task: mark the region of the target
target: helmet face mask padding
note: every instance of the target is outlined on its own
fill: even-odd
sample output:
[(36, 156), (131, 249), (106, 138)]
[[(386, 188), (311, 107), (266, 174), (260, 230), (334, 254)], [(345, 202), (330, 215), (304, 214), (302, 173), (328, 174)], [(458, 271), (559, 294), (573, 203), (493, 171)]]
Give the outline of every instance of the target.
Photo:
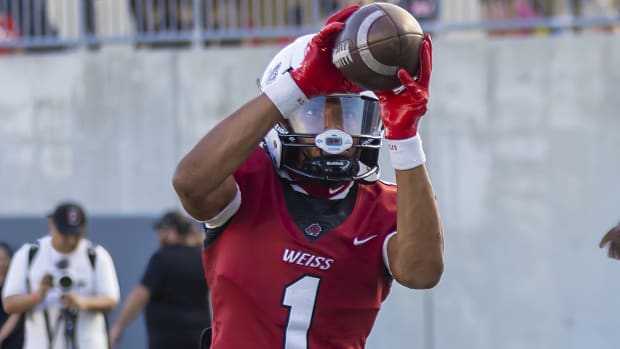
[[(381, 142), (382, 125), (378, 100), (372, 91), (364, 91), (360, 93), (345, 93), (313, 98), (289, 115), (287, 120), (280, 122), (265, 136), (264, 145), (277, 169), (284, 169), (310, 180), (332, 182), (342, 182), (365, 179), (372, 175), (379, 175), (378, 158)], [(272, 59), (264, 73), (260, 84), (262, 88), (277, 80), (282, 75), (299, 66), (303, 58), (305, 50), (314, 34), (310, 34), (299, 38), (283, 49)]]
[(355, 155), (351, 156), (337, 155), (327, 154), (321, 149), (318, 156), (310, 156), (302, 150), (300, 150), (301, 158), (297, 166), (289, 166), (285, 164), (285, 168), (296, 173), (314, 180), (338, 182), (339, 181), (350, 181), (359, 171), (359, 152), (355, 150)]
[[(281, 164), (280, 168), (284, 168), (292, 172), (313, 180), (333, 182), (343, 182), (363, 179), (378, 173), (378, 156), (381, 145), (381, 136), (369, 137), (353, 136), (353, 145), (344, 152), (339, 154), (331, 154), (315, 145), (316, 134), (279, 133), (278, 136), (281, 146)], [(281, 125), (277, 129), (281, 131), (287, 127)]]

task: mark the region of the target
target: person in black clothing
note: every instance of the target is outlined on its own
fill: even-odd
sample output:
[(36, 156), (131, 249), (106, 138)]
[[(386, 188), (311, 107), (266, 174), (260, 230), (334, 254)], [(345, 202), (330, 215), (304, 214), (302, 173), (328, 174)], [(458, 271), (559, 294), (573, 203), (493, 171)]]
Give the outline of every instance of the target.
[(210, 316), (207, 285), (204, 276), (201, 257), (201, 247), (196, 241), (194, 228), (190, 220), (177, 211), (169, 211), (154, 223), (154, 228), (159, 232), (160, 248), (151, 257), (140, 284), (133, 289), (114, 324), (111, 326), (109, 336), (112, 348), (118, 343), (125, 328), (144, 307), (149, 349), (190, 348), (198, 348), (201, 330), (210, 325)]
[[(24, 336), (24, 317), (20, 314), (14, 314), (10, 315), (5, 312), (2, 304), (2, 300), (0, 298), (0, 348), (5, 349), (19, 349), (23, 348)], [(12, 248), (6, 243), (0, 241), (0, 293), (1, 293), (12, 256)]]

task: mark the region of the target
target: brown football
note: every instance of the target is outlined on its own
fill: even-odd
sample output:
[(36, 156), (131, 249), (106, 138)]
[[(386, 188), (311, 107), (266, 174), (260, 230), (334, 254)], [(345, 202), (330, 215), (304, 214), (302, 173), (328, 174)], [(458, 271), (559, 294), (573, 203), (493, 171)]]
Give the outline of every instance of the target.
[(398, 69), (404, 68), (412, 77), (417, 74), (419, 59), (419, 48), (424, 36), (421, 26), (411, 13), (400, 7), (389, 3), (378, 2), (365, 5), (359, 9), (348, 18), (343, 29), (337, 37), (332, 55), (332, 61), (346, 78), (363, 88), (374, 91), (383, 91), (397, 88), (402, 85), (397, 76)]

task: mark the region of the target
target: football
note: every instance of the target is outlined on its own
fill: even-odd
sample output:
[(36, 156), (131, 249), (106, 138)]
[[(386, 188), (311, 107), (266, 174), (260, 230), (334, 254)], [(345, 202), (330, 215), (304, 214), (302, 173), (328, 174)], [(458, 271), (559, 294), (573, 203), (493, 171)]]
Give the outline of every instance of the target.
[(398, 69), (404, 68), (413, 78), (417, 73), (419, 60), (419, 49), (424, 36), (422, 28), (413, 15), (401, 7), (388, 3), (379, 2), (369, 4), (360, 8), (346, 20), (344, 28), (337, 36), (332, 54), (332, 60), (334, 64), (348, 80), (365, 89), (376, 91), (383, 91), (397, 88), (402, 85), (397, 76)]

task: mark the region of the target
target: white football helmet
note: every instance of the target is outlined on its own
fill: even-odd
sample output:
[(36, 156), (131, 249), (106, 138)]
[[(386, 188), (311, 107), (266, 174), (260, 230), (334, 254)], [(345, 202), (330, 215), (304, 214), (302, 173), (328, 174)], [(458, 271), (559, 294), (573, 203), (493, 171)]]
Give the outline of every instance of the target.
[[(364, 91), (360, 93), (338, 94), (313, 98), (293, 112), (286, 121), (280, 122), (265, 135), (263, 145), (270, 155), (277, 170), (285, 169), (309, 179), (333, 182), (337, 182), (366, 179), (372, 175), (379, 176), (378, 158), (381, 145), (382, 126), (378, 99), (371, 91)], [(298, 38), (276, 54), (268, 65), (259, 82), (261, 90), (301, 64), (310, 41), (315, 34), (310, 34)], [(309, 156), (302, 148), (313, 147), (320, 149), (320, 156)], [(341, 114), (336, 126), (332, 124), (334, 109)], [(356, 149), (349, 156), (343, 153), (350, 148)], [(329, 117), (325, 118), (327, 105), (331, 105)]]

